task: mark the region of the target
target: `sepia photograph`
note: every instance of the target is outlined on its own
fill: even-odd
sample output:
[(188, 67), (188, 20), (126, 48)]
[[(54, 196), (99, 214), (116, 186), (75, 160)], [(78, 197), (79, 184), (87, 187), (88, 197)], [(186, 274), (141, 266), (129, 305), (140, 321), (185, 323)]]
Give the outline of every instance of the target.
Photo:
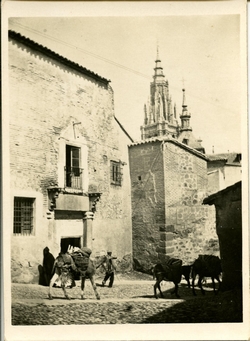
[(3, 256), (3, 313), (4, 341), (20, 340), (245, 340), (249, 338), (249, 268), (247, 70), (247, 1), (233, 1), (161, 2), (29, 2), (7, 1), (3, 7), (2, 54), (3, 72), (2, 108), (3, 224), (2, 228)]

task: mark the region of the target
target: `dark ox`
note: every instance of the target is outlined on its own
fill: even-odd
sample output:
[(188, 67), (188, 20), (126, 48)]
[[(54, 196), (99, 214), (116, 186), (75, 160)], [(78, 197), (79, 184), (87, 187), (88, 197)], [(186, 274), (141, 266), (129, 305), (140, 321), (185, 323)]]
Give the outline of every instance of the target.
[(192, 266), (191, 276), (192, 278), (192, 286), (193, 294), (196, 295), (195, 288), (194, 290), (194, 285), (195, 279), (198, 274), (199, 277), (198, 282), (198, 286), (199, 286), (203, 295), (205, 294), (205, 292), (202, 286), (202, 279), (205, 277), (211, 277), (213, 284), (214, 293), (216, 294), (214, 278), (218, 281), (219, 285), (218, 292), (220, 289), (221, 284), (220, 277), (220, 276), (222, 272), (221, 261), (219, 257), (212, 255), (199, 255), (199, 256), (194, 262)]
[(178, 291), (178, 284), (180, 283), (182, 275), (182, 261), (179, 259), (170, 258), (164, 265), (159, 263), (160, 264), (155, 265), (152, 271), (153, 273), (153, 278), (156, 278), (156, 282), (154, 286), (154, 292), (155, 298), (158, 298), (156, 289), (157, 291), (157, 287), (158, 289), (162, 298), (164, 297), (164, 296), (161, 290), (160, 284), (163, 280), (173, 282), (175, 285), (175, 287), (171, 294), (175, 294), (177, 298), (179, 298)]

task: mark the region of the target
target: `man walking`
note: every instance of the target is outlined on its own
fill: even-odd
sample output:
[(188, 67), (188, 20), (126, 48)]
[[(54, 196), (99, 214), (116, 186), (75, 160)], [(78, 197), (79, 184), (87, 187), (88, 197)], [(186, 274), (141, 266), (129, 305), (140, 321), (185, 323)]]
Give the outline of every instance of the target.
[(100, 265), (102, 265), (106, 273), (105, 274), (104, 280), (102, 282), (102, 286), (104, 286), (107, 280), (110, 279), (108, 287), (112, 288), (114, 280), (114, 271), (116, 270), (116, 266), (114, 262), (114, 259), (116, 259), (116, 257), (112, 257), (112, 252), (108, 250), (107, 254)]

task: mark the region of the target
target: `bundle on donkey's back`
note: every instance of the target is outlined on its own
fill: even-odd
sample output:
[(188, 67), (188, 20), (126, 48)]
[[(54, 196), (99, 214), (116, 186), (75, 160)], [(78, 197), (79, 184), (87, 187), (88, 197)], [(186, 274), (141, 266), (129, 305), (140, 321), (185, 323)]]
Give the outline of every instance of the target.
[[(94, 262), (90, 258), (90, 254), (93, 252), (88, 248), (84, 247), (82, 248), (75, 248), (65, 253), (59, 253), (59, 254), (54, 263), (55, 273), (50, 282), (49, 291), (49, 299), (53, 299), (52, 292), (52, 288), (57, 279), (61, 279), (61, 285), (64, 295), (68, 299), (70, 299), (66, 291), (66, 284), (71, 278), (74, 283), (73, 271), (79, 273), (81, 281), (81, 297), (83, 300), (83, 294), (85, 283), (86, 278), (90, 279), (91, 283), (97, 299), (101, 299), (99, 295), (96, 288), (94, 277), (96, 270)], [(71, 288), (72, 287), (76, 284), (72, 284)]]
[(175, 285), (175, 287), (171, 294), (175, 293), (176, 297), (180, 297), (178, 294), (178, 284), (180, 283), (182, 275), (182, 260), (173, 258), (168, 259), (164, 264), (160, 263), (156, 264), (152, 270), (153, 276), (153, 278), (156, 278), (156, 282), (154, 286), (154, 292), (155, 298), (158, 298), (156, 291), (157, 287), (163, 299), (164, 296), (161, 290), (160, 284), (163, 280), (173, 282)]
[(92, 250), (86, 247), (82, 247), (81, 249), (79, 248), (74, 248), (72, 255), (72, 257), (78, 270), (80, 276), (81, 284), (81, 299), (85, 298), (84, 297), (83, 295), (85, 284), (85, 280), (89, 278), (96, 297), (99, 301), (100, 297), (95, 283), (95, 279), (94, 276), (96, 272), (96, 268), (94, 262), (90, 257)]

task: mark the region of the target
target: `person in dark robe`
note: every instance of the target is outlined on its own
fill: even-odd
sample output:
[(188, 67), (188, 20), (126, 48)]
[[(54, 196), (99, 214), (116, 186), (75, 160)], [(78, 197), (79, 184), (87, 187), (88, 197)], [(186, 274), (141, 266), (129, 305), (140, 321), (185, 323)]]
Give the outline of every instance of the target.
[(54, 256), (48, 251), (50, 251), (48, 247), (46, 246), (43, 251), (44, 258), (43, 259), (43, 266), (45, 281), (45, 285), (48, 286), (49, 286), (50, 281), (53, 275), (52, 271), (55, 260)]

